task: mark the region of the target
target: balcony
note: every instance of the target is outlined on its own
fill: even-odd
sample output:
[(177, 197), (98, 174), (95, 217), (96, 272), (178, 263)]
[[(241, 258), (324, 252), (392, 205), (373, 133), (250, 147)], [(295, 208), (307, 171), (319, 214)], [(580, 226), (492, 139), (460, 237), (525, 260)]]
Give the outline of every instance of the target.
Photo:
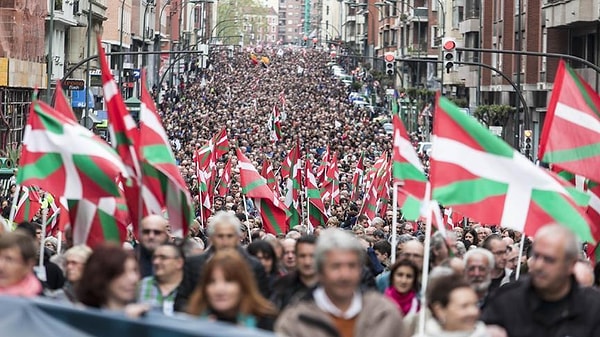
[(426, 7), (416, 7), (418, 8), (411, 9), (407, 19), (410, 22), (428, 22), (428, 8)]
[(600, 2), (597, 0), (544, 0), (542, 8), (546, 17), (546, 27), (549, 28), (563, 27), (575, 24), (588, 22), (591, 23), (597, 21), (600, 10)]
[(478, 18), (474, 18), (472, 19), (467, 19), (459, 23), (459, 30), (461, 34), (466, 34), (472, 32), (478, 32), (480, 29), (480, 19)]

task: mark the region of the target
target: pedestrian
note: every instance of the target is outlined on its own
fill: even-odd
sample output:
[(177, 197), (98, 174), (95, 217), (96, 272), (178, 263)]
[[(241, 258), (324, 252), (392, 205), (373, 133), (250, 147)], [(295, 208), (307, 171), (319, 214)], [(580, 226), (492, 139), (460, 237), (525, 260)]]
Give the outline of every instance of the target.
[(223, 249), (215, 253), (205, 266), (201, 277), (187, 304), (187, 313), (193, 315), (252, 328), (258, 328), (266, 330), (272, 330), (276, 311), (273, 305), (261, 295), (245, 259), (239, 252), (233, 249)]
[(403, 316), (412, 315), (416, 314), (421, 309), (420, 301), (418, 293), (419, 289), (418, 275), (418, 268), (411, 260), (399, 260), (390, 267), (390, 286), (385, 290), (384, 295), (395, 303)]
[(287, 308), (276, 321), (275, 331), (283, 335), (303, 337), (315, 337), (337, 335), (342, 336), (399, 336), (402, 330), (401, 314), (395, 306), (381, 295), (374, 291), (364, 292), (360, 290), (361, 275), (364, 266), (366, 253), (360, 242), (350, 234), (342, 230), (330, 228), (322, 232), (315, 248), (315, 263), (320, 282), (318, 287), (303, 300), (298, 303)]
[(9, 232), (0, 235), (0, 295), (28, 297), (34, 297), (42, 294), (42, 285), (33, 273), (33, 268), (36, 263), (36, 255), (37, 250), (33, 239), (29, 236), (22, 233), (14, 232)]
[(489, 301), (483, 312), (482, 318), (486, 323), (503, 327), (511, 337), (572, 336), (585, 337), (600, 336), (600, 322), (597, 318), (597, 313), (600, 309), (600, 295), (596, 290), (579, 286), (574, 276), (574, 269), (580, 253), (580, 247), (573, 232), (566, 227), (559, 225), (547, 225), (538, 230), (533, 243), (531, 260), (529, 264), (529, 274), (515, 282), (500, 288)]

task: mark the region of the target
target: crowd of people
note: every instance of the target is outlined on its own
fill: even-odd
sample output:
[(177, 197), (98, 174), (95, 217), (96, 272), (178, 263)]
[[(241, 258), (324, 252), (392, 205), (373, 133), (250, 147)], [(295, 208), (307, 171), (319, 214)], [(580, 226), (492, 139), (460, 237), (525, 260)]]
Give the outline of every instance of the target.
[[(244, 204), (238, 169), (233, 169), (233, 178), (225, 198), (215, 198), (213, 214), (207, 221), (194, 220), (186, 238), (171, 237), (169, 220), (161, 214), (145, 217), (123, 246), (106, 243), (92, 248), (73, 244), (68, 234), (58, 250), (55, 237), (40, 243), (41, 226), (34, 222), (21, 222), (15, 231), (0, 234), (0, 294), (30, 297), (42, 296), (71, 305), (121, 312), (133, 319), (149, 311), (171, 316), (221, 321), (244, 327), (274, 331), (283, 336), (412, 336), (423, 332), (425, 336), (519, 337), (530, 336), (600, 336), (600, 323), (595, 316), (600, 307), (599, 272), (584, 256), (573, 232), (554, 224), (541, 228), (533, 239), (523, 237), (522, 233), (467, 221), (457, 225), (444, 236), (440, 231), (432, 235), (430, 250), (425, 254), (423, 223), (402, 220), (394, 224), (392, 208), (374, 219), (360, 219), (361, 200), (350, 198), (350, 182), (359, 156), (365, 154), (367, 168), (384, 152), (391, 152), (391, 138), (368, 110), (349, 103), (349, 88), (332, 76), (326, 53), (300, 49), (276, 55), (276, 50), (263, 50), (271, 57), (267, 65), (251, 61), (248, 50), (235, 53), (213, 51), (208, 68), (199, 72), (194, 82), (185, 83), (180, 92), (165, 95), (159, 109), (184, 179), (195, 196), (199, 189), (192, 158), (195, 150), (224, 127), (233, 149), (216, 163), (220, 171), (235, 149), (240, 147), (257, 168), (268, 159), (276, 171), (297, 139), (305, 156), (318, 164), (328, 147), (339, 155), (341, 201), (327, 204), (327, 226), (311, 229), (302, 222), (280, 236), (265, 232), (251, 202)], [(286, 117), (282, 124), (283, 140), (272, 143), (266, 127), (274, 105), (279, 105)], [(425, 255), (429, 255), (429, 279), (422, 280)], [(36, 267), (43, 246), (42, 272)], [(394, 225), (399, 236), (392, 239)]]

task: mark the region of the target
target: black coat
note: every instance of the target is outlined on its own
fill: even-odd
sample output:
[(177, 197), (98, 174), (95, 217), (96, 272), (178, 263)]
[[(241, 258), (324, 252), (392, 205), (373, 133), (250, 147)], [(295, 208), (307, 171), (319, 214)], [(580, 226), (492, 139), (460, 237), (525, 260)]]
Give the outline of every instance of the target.
[[(199, 281), (200, 276), (202, 272), (202, 268), (214, 253), (214, 248), (211, 248), (203, 254), (186, 258), (184, 269), (184, 275), (181, 283), (177, 291), (175, 302), (175, 311), (184, 311), (189, 297), (196, 287)], [(268, 278), (262, 265), (259, 260), (247, 253), (243, 248), (239, 247), (238, 250), (248, 263), (255, 277), (256, 283), (262, 295), (266, 298), (268, 298), (271, 291)]]
[(313, 288), (307, 286), (301, 281), (297, 271), (293, 271), (277, 280), (273, 288), (273, 292), (270, 298), (271, 302), (275, 304), (276, 308), (281, 312), (286, 307), (290, 304), (295, 303), (306, 296), (307, 294), (311, 292)]
[(600, 336), (600, 321), (597, 316), (600, 311), (600, 292), (591, 288), (580, 288), (573, 277), (571, 291), (564, 300), (563, 305), (553, 308), (552, 304), (545, 302), (537, 296), (533, 288), (529, 277), (525, 277), (518, 281), (505, 285), (497, 290), (491, 297), (484, 310), (481, 318), (487, 324), (499, 325), (506, 329), (509, 337), (562, 337), (566, 336), (589, 337), (595, 337)]

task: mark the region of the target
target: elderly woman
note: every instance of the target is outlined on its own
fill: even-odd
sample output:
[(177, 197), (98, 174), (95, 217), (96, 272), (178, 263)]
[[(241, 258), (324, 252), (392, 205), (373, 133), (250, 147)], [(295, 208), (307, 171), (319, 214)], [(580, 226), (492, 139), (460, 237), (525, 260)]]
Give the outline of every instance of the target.
[(77, 298), (75, 294), (75, 289), (78, 285), (82, 277), (84, 268), (87, 261), (92, 252), (90, 248), (84, 245), (77, 245), (65, 251), (64, 258), (66, 282), (62, 289), (65, 298), (71, 302), (77, 302)]

